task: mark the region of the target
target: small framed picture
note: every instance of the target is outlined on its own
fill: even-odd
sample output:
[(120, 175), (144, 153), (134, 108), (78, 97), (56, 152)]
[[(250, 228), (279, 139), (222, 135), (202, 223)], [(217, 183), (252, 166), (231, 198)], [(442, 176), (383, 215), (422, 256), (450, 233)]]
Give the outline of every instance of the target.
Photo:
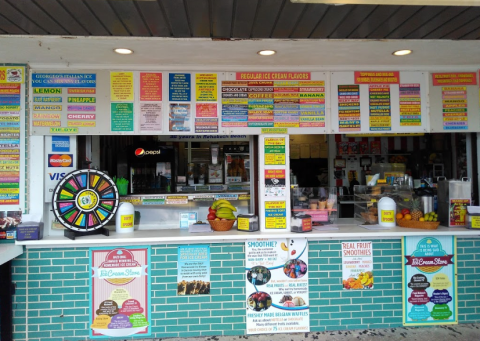
[(334, 159), (334, 167), (337, 168), (345, 168), (346, 166), (346, 160), (344, 159)]

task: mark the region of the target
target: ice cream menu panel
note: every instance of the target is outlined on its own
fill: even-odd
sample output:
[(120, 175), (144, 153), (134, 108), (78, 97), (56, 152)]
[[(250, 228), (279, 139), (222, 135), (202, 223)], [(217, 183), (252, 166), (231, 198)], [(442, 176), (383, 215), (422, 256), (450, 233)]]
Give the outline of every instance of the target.
[(22, 151), (21, 140), (21, 111), (24, 106), (24, 100), (22, 97), (22, 86), (24, 79), (24, 67), (0, 67), (0, 206), (13, 205), (20, 205), (20, 167)]
[(436, 117), (431, 122), (431, 131), (452, 131), (457, 130), (464, 131), (478, 131), (479, 127), (478, 104), (479, 93), (477, 83), (477, 74), (474, 72), (453, 72), (449, 73), (431, 73), (431, 82), (430, 95), (431, 113)]
[(246, 293), (246, 310), (247, 334), (285, 333), (308, 332), (309, 328), (308, 252), (307, 239), (258, 239), (254, 241), (247, 241), (245, 245), (246, 265), (245, 273)]
[(151, 334), (150, 295), (150, 247), (131, 247), (127, 248), (90, 248), (90, 338), (121, 337), (134, 335), (147, 336)]
[(325, 80), (312, 80), (310, 72), (241, 72), (236, 74), (236, 81), (222, 81), (222, 127), (288, 127), (292, 128), (305, 127), (325, 127)]
[(458, 323), (457, 300), (456, 255), (456, 236), (438, 236), (432, 237), (418, 236), (413, 237), (403, 237), (402, 242), (403, 258), (403, 325), (419, 325), (452, 324)]

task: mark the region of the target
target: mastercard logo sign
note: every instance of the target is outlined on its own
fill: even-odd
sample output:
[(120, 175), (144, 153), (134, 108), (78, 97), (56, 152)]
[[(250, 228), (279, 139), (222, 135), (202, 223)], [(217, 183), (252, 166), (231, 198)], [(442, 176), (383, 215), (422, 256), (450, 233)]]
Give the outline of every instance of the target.
[(142, 148), (137, 148), (135, 151), (135, 156), (139, 157), (140, 158), (146, 155), (159, 155), (161, 154), (161, 150), (145, 150)]
[(49, 153), (48, 158), (49, 167), (71, 167), (73, 163), (73, 155), (71, 154), (61, 154), (63, 155), (57, 154), (50, 154)]

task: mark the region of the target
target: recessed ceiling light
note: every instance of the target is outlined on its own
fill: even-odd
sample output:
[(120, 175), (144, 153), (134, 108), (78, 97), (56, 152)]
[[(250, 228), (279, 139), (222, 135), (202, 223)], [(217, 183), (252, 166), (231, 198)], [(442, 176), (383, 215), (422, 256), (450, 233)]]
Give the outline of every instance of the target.
[(396, 56), (402, 56), (407, 55), (412, 53), (412, 50), (399, 50), (392, 53), (392, 54)]
[(273, 50), (262, 50), (257, 52), (259, 55), (266, 56), (270, 56), (275, 54), (277, 52)]
[(127, 55), (128, 54), (132, 54), (133, 52), (133, 50), (125, 48), (117, 48), (113, 50), (115, 51), (115, 52), (119, 54), (123, 54)]

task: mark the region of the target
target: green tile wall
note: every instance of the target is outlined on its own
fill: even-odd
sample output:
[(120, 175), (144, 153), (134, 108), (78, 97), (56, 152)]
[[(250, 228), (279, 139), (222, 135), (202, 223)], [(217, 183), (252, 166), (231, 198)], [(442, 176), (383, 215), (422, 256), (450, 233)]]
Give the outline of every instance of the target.
[[(239, 243), (211, 244), (211, 275), (212, 287), (210, 296), (176, 296), (176, 258), (178, 245), (152, 245), (152, 290), (151, 294), (152, 338), (208, 336), (215, 335), (245, 335), (246, 329), (244, 302), (245, 298), (244, 271), (244, 243)], [(89, 323), (88, 248), (70, 249), (29, 249), (20, 257), (13, 261), (13, 279), (17, 289), (14, 298), (14, 340), (37, 341), (76, 341), (87, 339)], [(351, 291), (342, 290), (340, 257), (341, 245), (339, 241), (309, 241), (309, 264), (310, 314), (311, 331), (396, 327), (402, 325), (401, 240), (379, 240), (373, 242), (375, 286), (373, 290)], [(458, 310), (460, 323), (480, 323), (480, 239), (458, 239), (457, 247), (458, 285)]]

